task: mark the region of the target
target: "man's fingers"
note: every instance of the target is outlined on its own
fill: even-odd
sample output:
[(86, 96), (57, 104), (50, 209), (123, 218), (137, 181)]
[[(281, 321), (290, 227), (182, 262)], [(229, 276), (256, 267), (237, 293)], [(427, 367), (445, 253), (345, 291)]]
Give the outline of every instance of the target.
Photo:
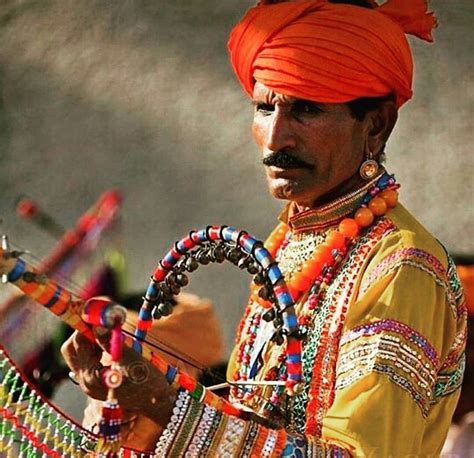
[(77, 330), (62, 344), (61, 349), (61, 353), (66, 363), (73, 372), (76, 372), (80, 370), (80, 365), (78, 361), (77, 348), (75, 344), (75, 334), (77, 334)]
[(92, 398), (100, 400), (105, 400), (107, 396), (107, 389), (104, 384), (102, 380), (102, 372), (104, 368), (99, 362), (95, 365), (87, 368), (83, 370), (81, 374), (80, 385), (85, 394)]
[(78, 382), (82, 385), (85, 377), (86, 377), (89, 388), (94, 384), (93, 376), (93, 370), (98, 367), (100, 368), (100, 361), (102, 354), (102, 349), (85, 337), (76, 331), (64, 343), (61, 348), (61, 352), (65, 361), (75, 375)]

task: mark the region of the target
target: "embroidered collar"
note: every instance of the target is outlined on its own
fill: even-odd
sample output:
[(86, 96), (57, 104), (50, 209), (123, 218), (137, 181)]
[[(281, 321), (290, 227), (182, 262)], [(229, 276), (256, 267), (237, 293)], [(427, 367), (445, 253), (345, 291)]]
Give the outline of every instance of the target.
[(314, 232), (321, 231), (336, 224), (343, 218), (351, 214), (361, 203), (367, 193), (385, 171), (382, 169), (380, 173), (370, 181), (360, 188), (338, 198), (334, 201), (315, 208), (298, 213), (295, 202), (289, 202), (279, 216), (280, 220), (288, 225), (293, 233)]

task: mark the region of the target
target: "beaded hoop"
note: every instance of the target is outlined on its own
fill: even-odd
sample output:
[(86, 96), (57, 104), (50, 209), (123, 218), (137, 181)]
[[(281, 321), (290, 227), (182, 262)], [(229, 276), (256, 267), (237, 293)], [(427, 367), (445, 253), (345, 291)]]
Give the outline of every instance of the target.
[(225, 259), (256, 277), (266, 292), (266, 298), (273, 303), (273, 319), (275, 327), (275, 332), (272, 339), (280, 345), (287, 337), (286, 359), (287, 363), (287, 375), (286, 386), (290, 395), (299, 391), (302, 382), (301, 363), (301, 336), (294, 307), (294, 302), (279, 268), (272, 256), (262, 243), (247, 233), (228, 226), (209, 226), (205, 228), (190, 232), (188, 236), (175, 243), (158, 265), (153, 274), (144, 298), (135, 332), (136, 339), (133, 344), (135, 350), (141, 354), (141, 341), (145, 339), (153, 320), (171, 314), (176, 303), (174, 297), (188, 282), (187, 272), (194, 272), (200, 265), (206, 265), (212, 262), (222, 263)]

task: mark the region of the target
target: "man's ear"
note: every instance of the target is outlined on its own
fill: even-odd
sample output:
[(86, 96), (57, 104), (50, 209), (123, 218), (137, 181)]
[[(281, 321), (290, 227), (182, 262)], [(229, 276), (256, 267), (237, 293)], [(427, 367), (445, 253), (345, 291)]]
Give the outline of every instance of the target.
[(368, 146), (374, 155), (375, 159), (379, 154), (383, 152), (385, 145), (395, 125), (398, 118), (398, 110), (394, 101), (388, 100), (383, 102), (379, 108), (368, 113), (369, 128), (368, 135)]

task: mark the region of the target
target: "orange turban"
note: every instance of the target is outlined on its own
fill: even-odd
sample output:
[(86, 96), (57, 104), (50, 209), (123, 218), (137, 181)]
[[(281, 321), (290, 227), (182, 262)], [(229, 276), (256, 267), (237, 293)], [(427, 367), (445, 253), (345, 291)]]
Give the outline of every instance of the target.
[(382, 6), (371, 9), (351, 5), (330, 3), (326, 0), (300, 0), (253, 7), (232, 31), (228, 45), (232, 64), (239, 80), (250, 97), (256, 80), (277, 92), (299, 98), (325, 103), (342, 103), (361, 97), (376, 97), (394, 93), (398, 108), (412, 96), (413, 61), (405, 33), (413, 34), (427, 41), (432, 41), (431, 31), (436, 25), (436, 20), (432, 13), (427, 13), (427, 0), (389, 0)]

